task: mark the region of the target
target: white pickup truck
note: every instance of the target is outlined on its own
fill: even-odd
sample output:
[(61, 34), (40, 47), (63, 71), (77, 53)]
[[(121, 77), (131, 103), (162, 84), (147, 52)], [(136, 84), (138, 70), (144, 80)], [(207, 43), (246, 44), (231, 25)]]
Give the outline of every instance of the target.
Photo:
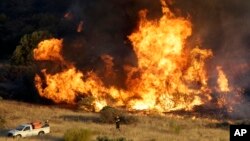
[(45, 124), (38, 126), (40, 127), (36, 126), (36, 127), (31, 123), (27, 124), (23, 124), (19, 126), (15, 129), (9, 131), (8, 134), (9, 137), (18, 137), (16, 138), (25, 137), (32, 136), (43, 135), (49, 133), (50, 133), (50, 128), (49, 124)]

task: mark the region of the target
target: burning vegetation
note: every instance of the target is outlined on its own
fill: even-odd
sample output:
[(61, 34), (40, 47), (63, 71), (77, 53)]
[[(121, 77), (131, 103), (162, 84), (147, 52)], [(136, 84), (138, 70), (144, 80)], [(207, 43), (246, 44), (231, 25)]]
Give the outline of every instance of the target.
[[(34, 51), (34, 60), (41, 62), (51, 62), (55, 67), (43, 67), (40, 73), (37, 73), (35, 77), (35, 85), (40, 95), (57, 103), (76, 104), (78, 97), (93, 97), (93, 106), (96, 111), (100, 111), (104, 106), (123, 107), (128, 110), (151, 110), (159, 112), (167, 112), (179, 110), (191, 111), (197, 106), (211, 106), (223, 108), (224, 106), (230, 113), (234, 104), (226, 97), (232, 93), (237, 93), (233, 87), (229, 85), (230, 83), (224, 71), (222, 66), (218, 65), (212, 69), (216, 69), (217, 73), (217, 84), (212, 87), (209, 83), (210, 78), (208, 75), (207, 61), (214, 56), (211, 49), (203, 49), (198, 46), (191, 47), (187, 47), (186, 43), (192, 32), (192, 25), (189, 19), (177, 16), (171, 12), (164, 0), (161, 0), (162, 10), (162, 16), (157, 20), (148, 19), (148, 10), (140, 10), (139, 15), (140, 19), (137, 27), (132, 34), (127, 36), (131, 44), (137, 59), (137, 65), (123, 64), (123, 72), (125, 72), (124, 89), (115, 85), (106, 85), (102, 78), (111, 79), (117, 76), (118, 71), (114, 68), (114, 58), (110, 55), (105, 53), (100, 56), (105, 68), (102, 76), (94, 71), (88, 71), (77, 68), (74, 62), (66, 60), (62, 52), (64, 45), (64, 39), (51, 39), (42, 41)], [(83, 32), (83, 21), (81, 21), (77, 27), (77, 32)], [(69, 18), (71, 14), (66, 13), (65, 18)]]

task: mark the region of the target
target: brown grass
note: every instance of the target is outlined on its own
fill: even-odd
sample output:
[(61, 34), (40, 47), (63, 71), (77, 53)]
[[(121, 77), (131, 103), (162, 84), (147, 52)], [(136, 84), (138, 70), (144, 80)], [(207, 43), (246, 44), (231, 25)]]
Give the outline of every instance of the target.
[(20, 140), (26, 141), (53, 140), (58, 141), (62, 141), (64, 133), (69, 129), (75, 128), (79, 128), (91, 130), (93, 134), (93, 141), (99, 136), (107, 136), (110, 138), (117, 138), (124, 137), (128, 140), (139, 141), (167, 141), (165, 140), (174, 141), (229, 141), (229, 132), (226, 126), (219, 126), (220, 122), (208, 119), (197, 119), (193, 120), (190, 118), (183, 118), (175, 116), (163, 115), (140, 115), (142, 114), (132, 115), (139, 119), (137, 123), (126, 125), (121, 125), (121, 131), (116, 131), (114, 124), (108, 124), (100, 123), (99, 113), (89, 113), (70, 109), (62, 108), (55, 106), (44, 106), (12, 101), (0, 100), (0, 115), (5, 121), (4, 126), (0, 131), (0, 140), (7, 141), (12, 141), (12, 138), (8, 138), (4, 136), (7, 130), (14, 128), (20, 124), (29, 122), (37, 120), (49, 120), (51, 127), (51, 133), (41, 138), (35, 137), (22, 139)]

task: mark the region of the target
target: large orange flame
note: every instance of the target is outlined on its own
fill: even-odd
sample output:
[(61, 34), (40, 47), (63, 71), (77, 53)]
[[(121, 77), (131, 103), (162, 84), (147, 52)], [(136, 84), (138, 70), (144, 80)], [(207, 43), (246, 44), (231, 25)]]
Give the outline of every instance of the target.
[[(107, 105), (116, 106), (123, 106), (130, 110), (155, 110), (161, 112), (183, 109), (191, 111), (194, 106), (203, 104), (211, 101), (211, 90), (208, 86), (208, 80), (205, 63), (208, 58), (212, 56), (211, 50), (201, 49), (199, 47), (189, 48), (185, 48), (185, 40), (192, 34), (191, 24), (189, 20), (175, 16), (168, 8), (163, 0), (162, 1), (162, 10), (163, 16), (158, 20), (147, 20), (147, 10), (140, 11), (140, 22), (137, 30), (128, 37), (133, 46), (133, 49), (138, 59), (138, 66), (124, 66), (124, 70), (128, 73), (126, 82), (127, 88), (126, 90), (119, 89), (115, 86), (105, 86), (100, 78), (93, 72), (89, 72), (85, 74), (75, 68), (73, 64), (65, 61), (61, 54), (61, 50), (63, 46), (63, 40), (53, 39), (42, 41), (34, 51), (34, 58), (40, 61), (49, 60), (66, 65), (66, 68), (55, 74), (51, 74), (45, 69), (42, 70), (42, 74), (35, 76), (36, 87), (40, 95), (52, 100), (57, 103), (64, 103), (75, 104), (77, 96), (91, 96), (95, 98), (93, 105), (96, 111)], [(114, 76), (113, 65), (113, 58), (107, 54), (100, 56), (106, 65), (107, 76)], [(220, 67), (219, 70), (220, 76), (219, 81), (226, 78), (222, 74)], [(219, 88), (228, 86), (223, 84)], [(221, 89), (223, 91), (230, 89)]]
[[(162, 1), (163, 5), (162, 9), (163, 15), (159, 21), (151, 21), (147, 20), (146, 15), (147, 11), (145, 10), (140, 12), (141, 21), (140, 21), (138, 30), (129, 36), (134, 48), (134, 50), (138, 58), (138, 68), (136, 68), (136, 72), (140, 72), (141, 76), (136, 80), (129, 80), (128, 82), (134, 94), (139, 95), (140, 99), (132, 100), (132, 108), (139, 109), (156, 109), (160, 111), (167, 111), (179, 109), (192, 109), (193, 106), (202, 104), (204, 102), (210, 99), (209, 94), (209, 89), (207, 85), (207, 75), (205, 69), (205, 61), (208, 57), (212, 56), (212, 52), (209, 50), (202, 50), (197, 47), (191, 50), (184, 50), (185, 41), (191, 34), (191, 23), (187, 20), (183, 18), (176, 18), (166, 6), (166, 4)], [(134, 73), (134, 71), (130, 71), (130, 73)], [(132, 74), (128, 75), (132, 77)]]
[(34, 59), (37, 60), (45, 60), (58, 61), (63, 62), (64, 60), (61, 54), (62, 44), (62, 40), (54, 39), (50, 39), (52, 40), (47, 40), (40, 42), (37, 49), (34, 49)]
[(221, 66), (217, 66), (218, 76), (217, 82), (219, 89), (219, 91), (224, 92), (229, 92), (230, 90), (227, 77), (226, 76), (224, 72), (223, 71)]
[[(62, 45), (63, 40), (53, 39), (49, 39), (51, 40), (46, 40), (39, 43), (38, 48), (34, 50), (34, 57), (36, 60), (43, 61), (49, 60), (54, 61), (61, 64), (66, 65), (66, 69), (62, 70), (62, 71), (55, 74), (48, 74), (44, 68), (41, 73), (45, 76), (45, 80), (42, 80), (42, 76), (36, 75), (35, 78), (36, 87), (40, 95), (47, 98), (52, 100), (57, 103), (62, 103), (62, 102), (66, 103), (73, 104), (75, 100), (78, 95), (88, 96), (91, 91), (91, 95), (97, 100), (93, 103), (97, 110), (100, 110), (105, 104), (106, 106), (106, 101), (102, 100), (102, 93), (106, 91), (102, 83), (99, 79), (94, 73), (90, 72), (85, 75), (74, 67), (71, 63), (65, 61), (61, 55)], [(43, 87), (43, 82), (48, 86)], [(86, 77), (85, 81), (83, 79)]]

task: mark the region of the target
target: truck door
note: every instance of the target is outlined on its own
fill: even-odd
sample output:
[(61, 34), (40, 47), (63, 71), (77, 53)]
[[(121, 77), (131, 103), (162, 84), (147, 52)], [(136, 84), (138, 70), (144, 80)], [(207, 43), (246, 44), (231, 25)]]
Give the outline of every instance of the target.
[(25, 127), (23, 131), (25, 137), (26, 136), (32, 136), (32, 133), (31, 128), (32, 127), (28, 126), (26, 127)]

